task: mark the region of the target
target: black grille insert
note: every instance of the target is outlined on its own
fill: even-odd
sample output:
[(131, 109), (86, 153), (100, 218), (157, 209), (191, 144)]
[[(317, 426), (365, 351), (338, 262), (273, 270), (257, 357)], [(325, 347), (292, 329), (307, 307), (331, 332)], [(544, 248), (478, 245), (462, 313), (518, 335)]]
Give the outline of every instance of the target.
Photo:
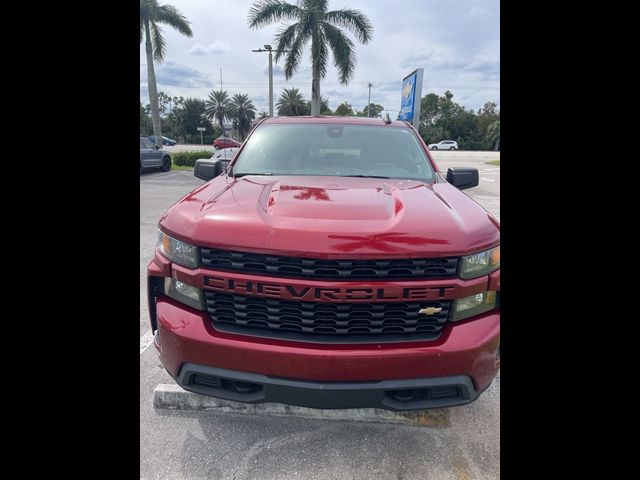
[(225, 271), (233, 271), (249, 274), (256, 274), (289, 278), (302, 278), (332, 280), (381, 280), (386, 279), (407, 280), (452, 278), (456, 276), (457, 266), (457, 257), (430, 258), (424, 259), (413, 258), (399, 259), (343, 260), (336, 260), (280, 256), (205, 248), (201, 248), (202, 267)]
[[(206, 305), (215, 325), (219, 330), (271, 338), (288, 338), (324, 342), (402, 341), (437, 338), (448, 318), (451, 301), (397, 302), (373, 303), (325, 303), (284, 300), (223, 293), (205, 290)], [(432, 315), (418, 314), (419, 310), (427, 307), (442, 308), (439, 312)]]

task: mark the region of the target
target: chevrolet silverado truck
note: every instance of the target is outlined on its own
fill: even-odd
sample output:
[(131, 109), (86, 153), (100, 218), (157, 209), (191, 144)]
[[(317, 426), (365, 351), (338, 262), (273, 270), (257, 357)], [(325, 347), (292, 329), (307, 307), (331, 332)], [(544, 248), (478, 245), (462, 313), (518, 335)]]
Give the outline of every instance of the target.
[(500, 222), (460, 190), (478, 185), (478, 169), (450, 169), (442, 174), (416, 130), (407, 122), (367, 118), (317, 116), (268, 118), (258, 123), (231, 161), (198, 160), (194, 175), (208, 181), (171, 206), (160, 219), (156, 254), (148, 266), (148, 294), (151, 328), (162, 365), (180, 386), (190, 391), (238, 402), (273, 402), (316, 408), (379, 408), (391, 410), (413, 410), (461, 405), (475, 400), (491, 383), (500, 367)]

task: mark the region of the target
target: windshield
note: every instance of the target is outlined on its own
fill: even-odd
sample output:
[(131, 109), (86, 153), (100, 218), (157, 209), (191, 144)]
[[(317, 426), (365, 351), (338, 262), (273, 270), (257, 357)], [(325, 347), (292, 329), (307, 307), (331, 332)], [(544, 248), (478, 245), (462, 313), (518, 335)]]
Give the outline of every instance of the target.
[(408, 128), (377, 126), (323, 124), (295, 125), (291, 124), (262, 125), (252, 134), (233, 166), (233, 176), (254, 174), (259, 175), (308, 175), (355, 176), (402, 179), (413, 179), (433, 183), (433, 169), (413, 132)]

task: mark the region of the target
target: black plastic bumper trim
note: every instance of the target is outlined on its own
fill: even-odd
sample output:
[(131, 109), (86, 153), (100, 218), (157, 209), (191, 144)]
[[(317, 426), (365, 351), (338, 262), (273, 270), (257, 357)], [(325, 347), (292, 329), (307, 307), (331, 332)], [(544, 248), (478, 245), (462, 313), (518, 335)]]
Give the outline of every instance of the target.
[[(481, 392), (475, 390), (472, 379), (465, 375), (416, 379), (405, 379), (358, 382), (321, 382), (297, 380), (236, 371), (207, 366), (184, 363), (175, 379), (180, 386), (186, 390), (201, 394), (228, 400), (249, 403), (260, 403), (271, 402), (320, 409), (377, 408), (396, 411), (401, 411), (448, 407), (469, 403), (477, 399)], [(430, 389), (435, 389), (455, 388), (457, 396), (448, 398), (431, 398)], [(407, 390), (416, 391), (416, 400), (399, 400), (394, 392)], [(211, 377), (212, 381), (207, 384), (198, 383), (197, 378)], [(229, 386), (236, 386), (236, 391)], [(250, 389), (247, 385), (254, 385)]]

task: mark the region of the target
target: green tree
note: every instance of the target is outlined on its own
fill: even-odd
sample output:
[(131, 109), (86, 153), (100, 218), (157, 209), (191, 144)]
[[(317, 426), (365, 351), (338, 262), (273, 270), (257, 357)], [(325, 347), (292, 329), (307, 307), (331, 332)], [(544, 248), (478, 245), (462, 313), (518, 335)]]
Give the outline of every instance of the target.
[(353, 116), (354, 112), (351, 105), (345, 101), (337, 107), (335, 111), (335, 115), (342, 116)]
[(258, 118), (261, 119), (263, 119), (269, 117), (269, 113), (268, 112), (263, 110), (264, 111), (261, 111)]
[(478, 120), (478, 127), (483, 134), (486, 134), (488, 127), (496, 121), (499, 120), (499, 112), (497, 109), (497, 104), (491, 101), (487, 101), (481, 109), (479, 109), (477, 114)]
[(347, 85), (353, 74), (357, 63), (354, 42), (341, 30), (343, 28), (354, 34), (358, 41), (365, 45), (372, 39), (373, 28), (368, 18), (358, 10), (346, 9), (327, 11), (328, 0), (299, 0), (295, 6), (282, 0), (259, 0), (253, 4), (249, 12), (248, 21), (250, 28), (255, 29), (286, 20), (297, 20), (281, 30), (276, 36), (277, 48), (275, 58), (276, 62), (287, 52), (285, 64), (285, 79), (290, 79), (299, 66), (305, 45), (311, 41), (312, 82), (311, 115), (319, 115), (321, 111), (320, 79), (326, 77), (326, 68), (330, 49), (333, 55), (334, 65), (338, 68), (340, 84)]
[(154, 134), (157, 145), (162, 145), (162, 136), (157, 87), (154, 66), (154, 61), (158, 63), (162, 62), (166, 52), (166, 44), (160, 26), (162, 24), (167, 25), (190, 38), (193, 34), (190, 27), (190, 22), (174, 6), (166, 4), (160, 5), (157, 0), (140, 0), (140, 44), (145, 38), (145, 44), (148, 88)]
[(241, 140), (244, 141), (246, 134), (251, 130), (251, 122), (255, 119), (256, 113), (256, 109), (252, 102), (249, 98), (247, 94), (235, 94), (230, 103), (230, 114), (233, 119)]
[(224, 127), (223, 123), (225, 119), (231, 118), (231, 102), (226, 91), (214, 91), (209, 94), (209, 98), (206, 102), (206, 116), (213, 122), (217, 121), (224, 132)]
[(434, 93), (430, 93), (422, 97), (421, 101), (420, 122), (425, 124), (425, 126), (433, 126), (440, 116), (439, 99), (438, 95)]
[(371, 103), (371, 113), (369, 116), (369, 105), (368, 105), (364, 107), (362, 112), (362, 116), (367, 117), (381, 117), (384, 110), (384, 107), (381, 105), (373, 103)]
[(278, 116), (296, 116), (305, 115), (309, 113), (307, 109), (307, 104), (303, 98), (299, 90), (295, 88), (289, 89), (285, 88), (276, 104), (277, 112)]
[(205, 102), (203, 100), (194, 98), (188, 98), (184, 101), (184, 105), (181, 109), (181, 127), (183, 135), (189, 143), (194, 143), (199, 142), (200, 135), (197, 128), (209, 124), (209, 129), (211, 132), (211, 124), (207, 121), (206, 116)]

